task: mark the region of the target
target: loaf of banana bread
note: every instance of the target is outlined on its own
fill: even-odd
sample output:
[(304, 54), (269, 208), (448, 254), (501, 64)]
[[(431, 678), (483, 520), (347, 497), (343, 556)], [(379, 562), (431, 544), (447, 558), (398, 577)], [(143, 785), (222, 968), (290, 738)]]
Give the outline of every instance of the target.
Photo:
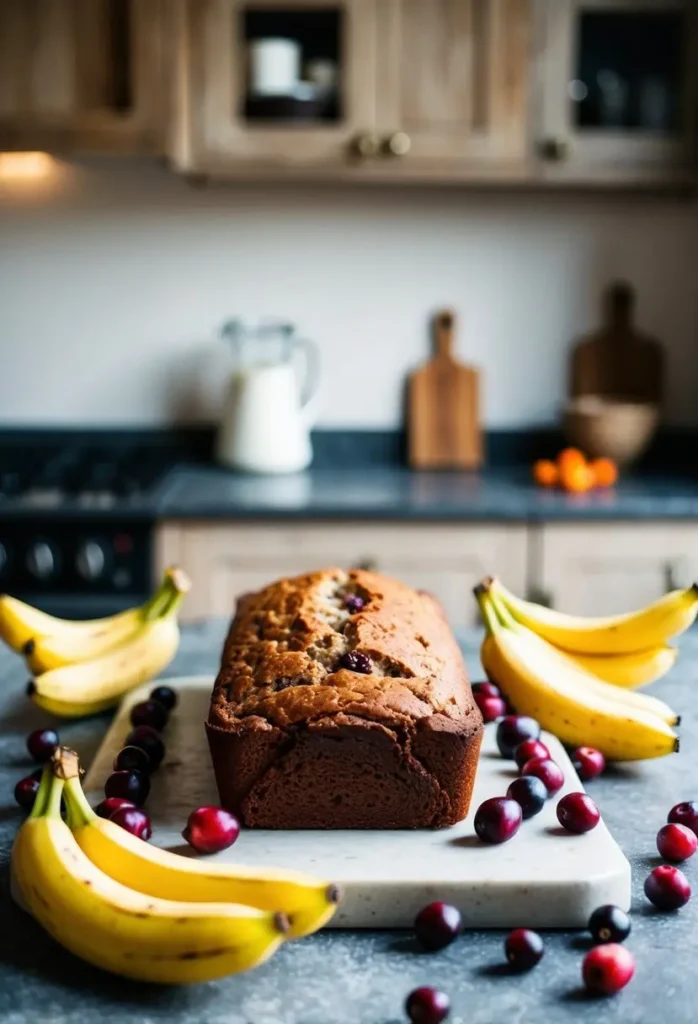
[(467, 816), (484, 726), (470, 688), (462, 656), (438, 602), (433, 597), (373, 572), (329, 569), (275, 582), (261, 591), (241, 598), (226, 640), (206, 726), (221, 804), (240, 815), (246, 825), (268, 828), (414, 828), (452, 825)]

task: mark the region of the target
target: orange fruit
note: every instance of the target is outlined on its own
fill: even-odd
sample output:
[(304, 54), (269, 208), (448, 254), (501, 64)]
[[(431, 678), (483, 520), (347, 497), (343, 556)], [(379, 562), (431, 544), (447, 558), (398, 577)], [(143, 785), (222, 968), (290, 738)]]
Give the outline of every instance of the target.
[(588, 465), (584, 462), (580, 463), (575, 461), (570, 461), (562, 466), (560, 472), (560, 481), (563, 488), (567, 491), (577, 493), (583, 493), (589, 490), (594, 486), (595, 482), (594, 474)]
[(611, 458), (598, 458), (590, 462), (589, 466), (594, 476), (595, 487), (612, 487), (617, 482), (618, 476), (618, 469), (616, 463)]
[(583, 453), (578, 448), (568, 447), (561, 451), (557, 458), (557, 466), (560, 474), (569, 467), (582, 465), (586, 466), (586, 459)]
[(533, 466), (533, 476), (537, 484), (543, 487), (552, 487), (558, 484), (559, 476), (558, 469), (554, 461), (542, 459), (535, 462)]

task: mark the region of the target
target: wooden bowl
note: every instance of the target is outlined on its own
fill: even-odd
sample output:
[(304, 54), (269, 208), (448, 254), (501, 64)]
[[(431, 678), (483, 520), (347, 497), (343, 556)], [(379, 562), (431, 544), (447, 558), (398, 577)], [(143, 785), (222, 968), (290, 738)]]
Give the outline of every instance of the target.
[(640, 457), (648, 447), (658, 427), (660, 415), (659, 406), (648, 403), (636, 403), (593, 396), (584, 396), (567, 403), (563, 416), (563, 429), (568, 440), (591, 458), (609, 457), (622, 467), (626, 467)]

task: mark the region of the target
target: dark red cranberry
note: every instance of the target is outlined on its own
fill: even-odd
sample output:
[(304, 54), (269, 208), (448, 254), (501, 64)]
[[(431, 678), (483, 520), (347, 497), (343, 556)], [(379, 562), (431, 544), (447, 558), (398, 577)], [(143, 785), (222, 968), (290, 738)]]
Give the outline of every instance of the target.
[(173, 710), (177, 703), (178, 698), (175, 689), (165, 685), (161, 685), (154, 688), (149, 695), (149, 699), (156, 701), (166, 708), (168, 712)]
[(660, 854), (666, 860), (678, 863), (687, 860), (695, 853), (698, 846), (698, 836), (687, 826), (675, 823), (669, 823), (660, 829), (657, 836), (657, 847)]
[(582, 746), (577, 748), (573, 753), (572, 758), (573, 763), (579, 777), (583, 781), (590, 781), (602, 774), (606, 766), (605, 756), (598, 750), (594, 748), (586, 746)]
[(565, 830), (578, 834), (582, 834), (590, 831), (598, 825), (601, 816), (597, 806), (591, 798), (584, 792), (567, 793), (558, 803), (556, 810), (558, 820)]
[(541, 729), (539, 723), (529, 716), (506, 715), (498, 725), (496, 737), (499, 750), (502, 757), (513, 758), (516, 748), (527, 739), (539, 740)]
[(152, 830), (150, 819), (146, 813), (141, 809), (136, 807), (121, 807), (111, 815), (110, 820), (124, 829), (136, 837), (147, 841), (151, 838)]
[(165, 748), (162, 740), (157, 731), (150, 726), (146, 725), (140, 725), (131, 730), (126, 738), (125, 746), (135, 746), (140, 748), (145, 751), (151, 763), (151, 770), (156, 771), (165, 756)]
[(507, 710), (507, 704), (502, 698), (493, 696), (491, 697), (482, 697), (476, 694), (475, 700), (485, 723), (492, 722), (506, 714)]
[(544, 783), (535, 776), (523, 776), (514, 780), (507, 789), (507, 797), (516, 801), (521, 807), (523, 819), (527, 820), (536, 815), (541, 811), (547, 799), (548, 794)]
[(222, 808), (213, 806), (203, 806), (191, 812), (182, 835), (198, 853), (212, 854), (228, 848), (237, 840), (240, 832), (240, 825), (238, 820), (233, 814)]
[(698, 835), (698, 801), (685, 801), (674, 806), (669, 813), (668, 818), (668, 823), (675, 823), (685, 825)]
[(532, 930), (519, 928), (510, 933), (505, 940), (505, 954), (508, 962), (514, 970), (522, 972), (530, 970), (538, 964), (544, 955), (544, 944), (540, 935)]
[(115, 759), (113, 767), (113, 771), (127, 770), (135, 770), (147, 774), (150, 772), (151, 766), (150, 760), (147, 754), (142, 748), (134, 746), (125, 746), (120, 750)]
[(59, 735), (55, 730), (48, 728), (33, 731), (27, 738), (26, 743), (27, 748), (30, 755), (35, 761), (42, 763), (49, 759), (55, 749), (60, 743)]
[(100, 802), (95, 808), (95, 813), (102, 818), (109, 819), (113, 813), (122, 808), (134, 808), (135, 804), (131, 801), (124, 798), (116, 797), (109, 797)]
[(522, 775), (527, 776), (533, 776), (539, 778), (545, 786), (549, 797), (557, 793), (564, 783), (564, 776), (562, 771), (556, 763), (551, 758), (535, 758), (525, 764), (522, 770)]
[(588, 952), (584, 959), (582, 967), (582, 975), (585, 986), (591, 991), (597, 994), (611, 995), (623, 989), (632, 978), (635, 970), (635, 961), (629, 950), (624, 946), (614, 943), (596, 946)]
[(417, 939), (424, 948), (433, 951), (439, 950), (447, 946), (456, 939), (461, 930), (462, 924), (461, 914), (455, 906), (439, 901), (435, 901), (426, 906), (420, 911), (415, 920), (415, 930)]
[(134, 770), (129, 771), (115, 771), (106, 779), (104, 790), (106, 797), (119, 797), (132, 802), (138, 806), (142, 805), (147, 799), (150, 789), (149, 776)]
[(341, 660), (341, 667), (350, 671), (363, 674), (371, 674), (373, 670), (372, 662), (369, 656), (359, 651), (353, 650), (345, 653)]
[(499, 797), (489, 799), (483, 802), (477, 810), (474, 819), (474, 827), (477, 835), (484, 842), (495, 844), (502, 843), (512, 838), (518, 831), (523, 819), (522, 808), (518, 802), (510, 798)]
[(668, 911), (677, 910), (688, 902), (691, 896), (691, 887), (686, 877), (680, 869), (669, 865), (660, 865), (649, 874), (645, 881), (644, 887), (645, 895), (658, 909)]
[(525, 741), (518, 746), (514, 753), (514, 759), (521, 770), (527, 762), (536, 758), (542, 758), (547, 759), (551, 756), (548, 747), (538, 740), (531, 739)]
[(406, 1001), (405, 1008), (408, 1017), (411, 1024), (440, 1024), (448, 1018), (450, 1011), (450, 1001), (444, 993), (431, 987), (426, 986), (418, 988), (411, 992)]
[(631, 931), (631, 922), (628, 914), (618, 907), (613, 905), (603, 905), (595, 910), (590, 917), (588, 927), (593, 939), (598, 943), (621, 943), (628, 937)]
[(16, 785), (14, 791), (15, 800), (21, 808), (27, 811), (31, 810), (34, 804), (40, 785), (40, 780), (33, 774), (19, 780)]
[(488, 681), (479, 682), (473, 683), (471, 688), (473, 693), (476, 697), (501, 697), (501, 691), (496, 685)]
[(130, 714), (130, 719), (133, 726), (140, 726), (145, 725), (150, 727), (159, 732), (163, 729), (167, 723), (169, 713), (163, 704), (155, 700), (148, 700), (135, 704), (132, 708)]
[(362, 611), (366, 603), (363, 598), (357, 595), (350, 595), (345, 595), (344, 602), (345, 607), (352, 615), (357, 614)]

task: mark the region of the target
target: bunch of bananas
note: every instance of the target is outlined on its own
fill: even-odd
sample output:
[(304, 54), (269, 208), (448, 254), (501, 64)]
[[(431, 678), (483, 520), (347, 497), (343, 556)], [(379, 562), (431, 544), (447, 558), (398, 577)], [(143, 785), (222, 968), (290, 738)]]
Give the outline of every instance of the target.
[(179, 631), (176, 616), (179, 605), (190, 587), (189, 578), (179, 569), (170, 567), (157, 591), (144, 605), (107, 618), (78, 622), (56, 618), (8, 595), (0, 595), (0, 636), (13, 650), (24, 655), (33, 676), (28, 691), (34, 702), (48, 712), (61, 717), (83, 717), (115, 706), (125, 693), (157, 676), (170, 662), (179, 647)]
[(481, 661), (487, 674), (502, 690), (519, 712), (536, 718), (543, 727), (570, 745), (593, 745), (612, 760), (637, 760), (663, 756), (678, 750), (679, 742), (674, 728), (681, 719), (664, 702), (633, 690), (664, 675), (674, 664), (677, 651), (666, 642), (692, 625), (698, 612), (698, 587), (674, 591), (640, 611), (614, 617), (587, 619), (568, 615), (516, 598), (497, 580), (489, 578), (474, 589), (488, 630), (481, 648)]
[[(44, 772), (33, 810), (18, 832), (11, 856), (12, 885), (17, 897), (48, 932), (65, 947), (88, 962), (125, 977), (164, 984), (182, 984), (207, 981), (257, 966), (269, 958), (284, 940), (307, 935), (322, 927), (332, 917), (339, 899), (337, 887), (299, 873), (208, 864), (149, 846), (112, 822), (95, 816), (80, 786), (77, 754), (59, 747)], [(61, 798), (65, 798), (67, 821), (61, 818)]]

